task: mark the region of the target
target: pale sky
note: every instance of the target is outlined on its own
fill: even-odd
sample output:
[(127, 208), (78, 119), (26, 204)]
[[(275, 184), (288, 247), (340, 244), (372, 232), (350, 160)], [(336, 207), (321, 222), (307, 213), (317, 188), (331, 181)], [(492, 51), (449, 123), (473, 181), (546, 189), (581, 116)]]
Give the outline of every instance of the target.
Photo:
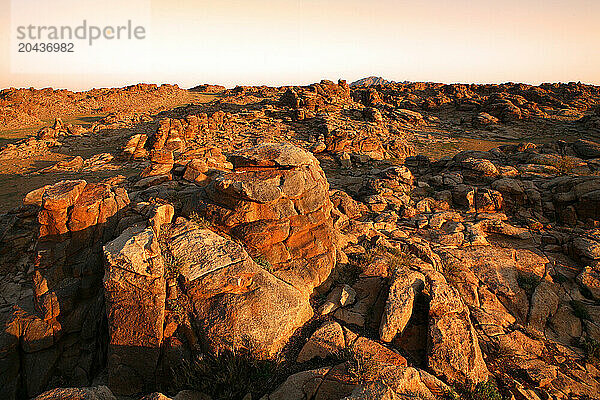
[[(149, 0), (119, 1), (129, 7), (110, 5), (110, 1), (82, 0), (12, 0), (16, 2), (33, 1), (51, 3), (53, 10), (30, 14), (40, 24), (59, 24), (73, 17), (72, 23), (81, 22), (81, 14), (93, 22), (118, 24), (123, 19), (143, 22), (149, 32), (145, 41), (96, 44), (75, 54), (52, 56), (30, 54), (18, 61), (14, 39), (16, 35), (14, 8), (11, 15), (11, 0), (0, 0), (0, 87), (51, 87), (75, 90), (140, 83), (176, 83), (183, 87), (191, 87), (201, 83), (258, 85), (306, 84), (324, 79), (352, 81), (367, 76), (374, 75), (397, 81), (476, 82), (522, 82), (531, 83), (580, 81), (600, 85), (600, 0), (594, 0), (410, 0), (335, 0), (331, 1), (301, 0), (176, 0)], [(78, 11), (68, 5), (75, 1), (79, 6)]]

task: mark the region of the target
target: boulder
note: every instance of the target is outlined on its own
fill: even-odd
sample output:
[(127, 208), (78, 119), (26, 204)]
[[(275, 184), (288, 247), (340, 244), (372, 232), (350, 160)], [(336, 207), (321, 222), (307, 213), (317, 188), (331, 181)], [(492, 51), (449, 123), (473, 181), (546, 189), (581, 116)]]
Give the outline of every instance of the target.
[(587, 140), (581, 139), (577, 139), (573, 144), (573, 149), (578, 156), (585, 159), (600, 158), (600, 143), (594, 142)]
[(528, 318), (528, 325), (533, 329), (543, 333), (548, 319), (550, 317), (557, 311), (559, 304), (559, 299), (556, 286), (547, 281), (543, 281), (538, 285), (536, 286), (531, 298), (531, 306)]
[(475, 207), (478, 212), (496, 212), (501, 210), (503, 205), (502, 194), (498, 191), (490, 189), (477, 189), (475, 196)]
[(296, 361), (300, 363), (311, 360), (316, 357), (325, 358), (328, 356), (334, 356), (341, 352), (346, 346), (344, 332), (341, 325), (339, 323), (332, 321), (327, 321), (313, 333), (306, 344), (304, 345), (299, 354)]
[(163, 337), (163, 331), (166, 289), (164, 274), (164, 263), (154, 229), (135, 226), (125, 230), (119, 237), (104, 246), (106, 271), (104, 283), (109, 334), (108, 379), (110, 388), (118, 395), (131, 395), (141, 393), (152, 386)]
[(469, 179), (474, 181), (491, 180), (498, 176), (499, 172), (496, 166), (490, 160), (486, 159), (479, 159), (470, 157), (465, 159), (460, 162), (460, 166), (462, 169), (462, 173), (465, 178)]
[(47, 391), (37, 396), (34, 400), (116, 400), (116, 398), (107, 386), (99, 386), (97, 387), (69, 388), (58, 388)]
[(149, 154), (145, 147), (147, 135), (143, 134), (137, 134), (132, 136), (125, 145), (122, 150), (123, 155), (125, 159), (131, 160), (135, 160), (146, 157)]
[(185, 290), (193, 309), (194, 326), (198, 327), (197, 334), (204, 339), (211, 351), (218, 353), (225, 350), (236, 351), (247, 348), (255, 356), (261, 358), (270, 358), (280, 351), (295, 331), (312, 317), (312, 310), (306, 295), (257, 264), (240, 245), (207, 229), (203, 229), (188, 221), (178, 220), (170, 229), (164, 232), (168, 251), (173, 257), (181, 274), (185, 279)]
[(151, 151), (150, 156), (151, 165), (144, 169), (140, 175), (140, 178), (145, 178), (153, 176), (168, 175), (170, 174), (174, 164), (173, 153), (170, 151), (162, 149), (163, 150), (155, 150)]
[(591, 267), (586, 266), (582, 271), (577, 277), (577, 281), (591, 293), (594, 298), (600, 299), (600, 271)]
[(442, 276), (428, 275), (428, 288), (431, 295), (429, 314), (429, 330), (427, 358), (428, 367), (438, 376), (446, 377), (447, 382), (476, 385), (481, 382), (487, 381), (489, 373), (483, 358), (478, 339), (470, 320), (470, 312), (463, 302), (457, 290), (446, 283)]
[(379, 329), (380, 339), (385, 342), (391, 342), (396, 335), (402, 333), (412, 315), (413, 304), (417, 293), (423, 289), (425, 279), (423, 275), (414, 271), (397, 271), (394, 275), (381, 321)]
[(572, 243), (574, 252), (577, 256), (593, 260), (597, 260), (600, 259), (600, 242), (587, 237), (575, 237)]
[(354, 302), (356, 297), (356, 293), (353, 288), (347, 285), (341, 285), (333, 289), (328, 295), (326, 300), (319, 309), (319, 314), (324, 315), (333, 312), (339, 308), (352, 304)]
[(297, 400), (312, 399), (315, 395), (323, 382), (325, 377), (330, 371), (332, 367), (323, 367), (318, 369), (299, 372), (288, 377), (286, 381), (270, 394), (263, 397), (262, 400)]
[(306, 295), (311, 294), (313, 289), (326, 281), (334, 265), (336, 257), (336, 243), (331, 213), (333, 206), (329, 197), (329, 185), (319, 164), (312, 154), (291, 145), (266, 143), (234, 154), (231, 159), (235, 171), (217, 176), (207, 188), (207, 202), (200, 204), (199, 210), (213, 224), (241, 241), (254, 257), (264, 258), (277, 277), (297, 288)]
[[(102, 274), (102, 243), (116, 236), (116, 228), (119, 217), (129, 203), (128, 195), (123, 189), (104, 183), (88, 183), (82, 180), (74, 181), (63, 181), (40, 189), (31, 201), (40, 205), (36, 217), (39, 224), (39, 234), (32, 237), (29, 253), (22, 256), (32, 258), (30, 274), (32, 278), (28, 292), (20, 294), (14, 299), (13, 310), (3, 332), (10, 332), (18, 342), (17, 347), (1, 346), (7, 352), (0, 362), (0, 370), (15, 378), (18, 373), (22, 378), (23, 386), (20, 390), (29, 397), (35, 396), (44, 390), (51, 381), (60, 381), (71, 386), (89, 384), (97, 364), (103, 362), (105, 339), (102, 328), (103, 302), (101, 286)], [(11, 364), (15, 351), (21, 354), (18, 365)], [(13, 391), (16, 387), (7, 386), (8, 391)]]

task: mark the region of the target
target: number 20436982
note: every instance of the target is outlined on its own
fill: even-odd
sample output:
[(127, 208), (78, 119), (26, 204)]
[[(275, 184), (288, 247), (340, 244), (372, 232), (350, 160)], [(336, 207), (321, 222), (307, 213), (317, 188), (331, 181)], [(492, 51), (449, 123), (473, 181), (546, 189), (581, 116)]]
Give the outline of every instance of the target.
[(74, 53), (74, 43), (43, 43), (45, 42), (37, 43), (26, 43), (22, 42), (18, 44), (18, 53), (29, 53), (33, 52), (48, 53)]

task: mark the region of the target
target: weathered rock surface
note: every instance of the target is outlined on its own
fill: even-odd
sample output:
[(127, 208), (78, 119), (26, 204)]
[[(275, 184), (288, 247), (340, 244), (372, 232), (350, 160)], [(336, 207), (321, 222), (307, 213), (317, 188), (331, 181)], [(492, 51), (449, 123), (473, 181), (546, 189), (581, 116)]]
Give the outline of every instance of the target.
[(51, 380), (59, 378), (74, 385), (85, 385), (90, 383), (96, 370), (103, 359), (104, 333), (102, 327), (103, 304), (100, 286), (102, 271), (101, 243), (114, 235), (118, 218), (129, 202), (126, 192), (120, 188), (101, 183), (94, 184), (81, 181), (63, 181), (45, 188), (39, 195), (40, 210), (36, 211), (38, 224), (33, 246), (31, 278), (29, 286), (30, 297), (17, 297), (10, 300), (11, 310), (4, 314), (4, 334), (8, 340), (3, 345), (4, 357), (0, 357), (2, 381), (13, 383), (2, 386), (5, 398), (13, 398), (18, 388), (17, 376), (21, 376), (25, 384), (24, 392), (31, 397), (43, 391)]
[(315, 357), (325, 358), (336, 354), (346, 347), (345, 338), (342, 326), (336, 322), (330, 321), (325, 323), (310, 337), (308, 342), (304, 345), (297, 358), (297, 362), (301, 363), (312, 359)]
[(417, 293), (423, 289), (425, 279), (423, 275), (417, 272), (398, 271), (393, 279), (379, 329), (380, 339), (385, 342), (391, 342), (396, 334), (402, 333), (412, 315), (414, 299)]
[[(21, 205), (0, 216), (0, 398), (30, 398), (60, 385), (74, 388), (49, 391), (42, 398), (95, 398), (112, 393), (89, 385), (107, 384), (116, 395), (168, 400), (181, 386), (206, 388), (214, 398), (222, 398), (259, 366), (275, 366), (269, 388), (242, 381), (240, 396), (269, 399), (414, 398), (478, 397), (471, 390), (517, 399), (600, 398), (600, 375), (598, 362), (600, 235), (598, 128), (600, 92), (597, 87), (575, 83), (559, 84), (448, 85), (428, 83), (377, 83), (349, 88), (345, 82), (326, 81), (303, 87), (196, 88), (220, 93), (206, 103), (194, 101), (171, 109), (153, 109), (152, 87), (124, 88), (125, 103), (135, 97), (149, 100), (137, 108), (158, 113), (123, 111), (112, 90), (73, 94), (64, 102), (105, 114), (101, 119), (84, 126), (64, 124), (59, 118), (35, 136), (4, 147), (0, 152), (16, 191), (29, 192)], [(0, 97), (16, 109), (32, 106), (31, 116), (8, 112), (0, 105), (0, 120), (14, 116), (15, 121), (34, 122), (45, 104), (64, 95), (56, 91), (7, 90)], [(573, 143), (546, 140), (566, 133), (583, 135)], [(57, 175), (80, 176), (87, 180), (56, 182)], [(197, 392), (184, 392), (173, 398), (206, 398)], [(483, 152), (494, 141), (514, 142)], [(32, 191), (28, 170), (41, 187)], [(113, 109), (99, 107), (103, 95)], [(427, 155), (413, 156), (412, 144)], [(39, 171), (37, 160), (51, 166)], [(173, 384), (173, 391), (156, 392)], [(113, 170), (124, 176), (107, 177)], [(458, 139), (466, 133), (475, 140)], [(518, 141), (525, 137), (539, 144)]]
[(167, 249), (176, 261), (185, 280), (185, 289), (193, 310), (194, 325), (198, 326), (197, 335), (204, 339), (210, 350), (214, 351), (250, 349), (256, 357), (270, 357), (279, 352), (296, 329), (305, 323), (313, 314), (307, 296), (255, 263), (243, 248), (231, 240), (220, 236), (207, 229), (201, 229), (193, 223), (185, 221), (178, 221), (167, 234)]
[(153, 228), (130, 227), (118, 237), (104, 246), (106, 272), (104, 278), (104, 285), (109, 332), (109, 350), (108, 354), (109, 386), (116, 394), (127, 395), (140, 393), (151, 388), (163, 338), (164, 313), (166, 294), (166, 287), (164, 275), (164, 262), (160, 253), (160, 248)]
[(97, 386), (99, 387), (79, 388), (62, 388), (50, 390), (43, 393), (36, 397), (35, 400), (116, 400), (116, 398), (106, 386)]
[(201, 212), (212, 222), (243, 242), (253, 256), (262, 257), (272, 266), (274, 275), (295, 287), (306, 295), (311, 294), (313, 289), (325, 282), (335, 263), (336, 245), (331, 213), (333, 207), (329, 197), (329, 186), (317, 160), (309, 153), (290, 145), (265, 144), (235, 154), (231, 157), (234, 168), (233, 172), (216, 177), (214, 181), (207, 189), (208, 204), (200, 204)]
[(483, 358), (476, 333), (471, 323), (469, 310), (463, 303), (457, 290), (448, 285), (443, 278), (431, 274), (428, 284), (431, 295), (429, 315), (430, 319), (428, 343), (428, 366), (439, 376), (444, 376), (449, 383), (465, 383), (476, 384), (487, 381), (489, 373)]

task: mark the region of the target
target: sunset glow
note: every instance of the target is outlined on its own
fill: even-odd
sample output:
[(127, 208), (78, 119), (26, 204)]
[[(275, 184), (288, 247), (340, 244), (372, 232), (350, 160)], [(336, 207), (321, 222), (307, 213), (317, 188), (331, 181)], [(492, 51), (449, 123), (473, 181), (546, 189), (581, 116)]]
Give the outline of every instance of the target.
[[(11, 34), (10, 1), (3, 0), (0, 11), (3, 34), (0, 46), (3, 56), (0, 62), (0, 86), (47, 86), (81, 89), (102, 86), (117, 86), (141, 82), (173, 82), (185, 87), (207, 82), (229, 85), (238, 84), (305, 84), (325, 78), (354, 80), (371, 74), (399, 81), (488, 82), (518, 81), (537, 84), (548, 81), (579, 81), (600, 84), (600, 53), (596, 49), (600, 38), (600, 2), (594, 0), (506, 1), (371, 1), (297, 1), (287, 0), (201, 1), (184, 0), (180, 1), (152, 0), (146, 50), (142, 51), (131, 43), (115, 52), (113, 48), (98, 46), (98, 50), (72, 62), (77, 68), (62, 67), (62, 73), (44, 73), (43, 65), (32, 74), (23, 74), (11, 69), (10, 61), (13, 50), (9, 46)], [(123, 7), (123, 17), (135, 19), (136, 9)], [(56, 17), (66, 14), (57, 0)], [(119, 69), (106, 67), (110, 58), (112, 64), (119, 63)], [(127, 53), (140, 50), (140, 55), (128, 58)], [(103, 18), (100, 13), (87, 19)], [(91, 67), (103, 64), (105, 69)], [(45, 15), (51, 21), (55, 16)]]

